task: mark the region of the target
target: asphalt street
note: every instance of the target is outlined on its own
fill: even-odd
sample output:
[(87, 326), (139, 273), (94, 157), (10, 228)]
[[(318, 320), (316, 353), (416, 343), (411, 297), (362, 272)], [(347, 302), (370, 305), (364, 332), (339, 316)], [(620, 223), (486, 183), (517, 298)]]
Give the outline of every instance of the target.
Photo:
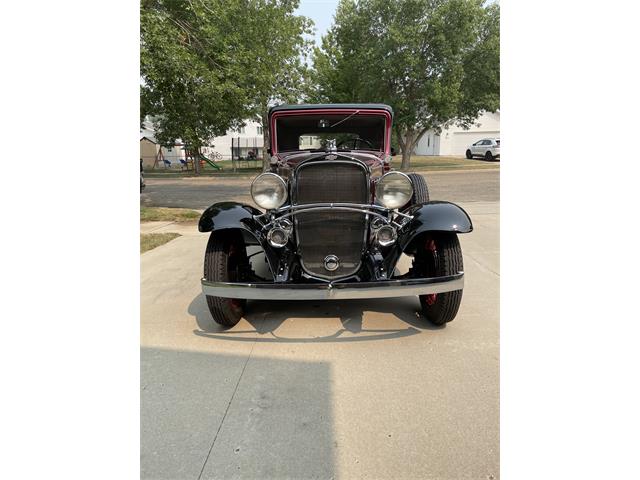
[[(249, 190), (252, 178), (247, 177), (243, 178), (203, 177), (199, 178), (176, 178), (172, 179), (154, 178), (149, 178), (145, 181), (147, 185), (141, 196), (141, 205), (145, 206), (189, 208), (203, 210), (212, 204), (221, 201), (235, 200), (251, 203)], [(427, 180), (432, 200), (445, 200), (455, 202), (499, 201), (499, 169), (492, 169), (482, 170), (429, 172), (423, 174)]]
[[(465, 266), (465, 287), (461, 308), (455, 321), (442, 328), (431, 327), (420, 315), (417, 297), (340, 301), (250, 302), (247, 314), (235, 327), (224, 331), (212, 321), (200, 289), (204, 249), (209, 235), (197, 233), (195, 225), (181, 226), (182, 237), (141, 255), (141, 479), (255, 478), (334, 479), (370, 478), (383, 479), (495, 479), (499, 477), (499, 213), (497, 172), (479, 171), (470, 173), (440, 173), (429, 176), (434, 197), (460, 202), (473, 219), (475, 231), (461, 237)], [(185, 206), (203, 208), (213, 201), (242, 197), (247, 180), (222, 188), (208, 179), (191, 181), (208, 198), (196, 201), (197, 195), (186, 195)], [(173, 180), (176, 189), (167, 194), (167, 182), (150, 181), (150, 197), (178, 199), (189, 183)], [(171, 229), (171, 225), (156, 225), (156, 230)]]

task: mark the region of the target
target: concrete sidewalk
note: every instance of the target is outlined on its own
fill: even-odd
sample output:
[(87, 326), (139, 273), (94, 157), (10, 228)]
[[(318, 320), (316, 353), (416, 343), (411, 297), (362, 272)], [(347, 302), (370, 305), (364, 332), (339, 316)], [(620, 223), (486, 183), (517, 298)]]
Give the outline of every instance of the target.
[(197, 226), (197, 221), (191, 222), (154, 221), (148, 222), (140, 222), (140, 234), (159, 233), (165, 233), (174, 232), (183, 235), (200, 235)]
[(418, 316), (418, 298), (377, 299), (334, 302), (251, 302), (245, 319), (232, 329), (222, 330), (212, 321), (200, 289), (203, 257), (208, 235), (197, 233), (197, 225), (183, 226), (183, 236), (141, 255), (141, 478), (298, 478), (373, 478), (490, 479), (499, 477), (499, 204), (495, 202), (461, 204), (474, 220), (475, 232), (460, 236), (464, 253), (466, 280), (462, 306), (457, 318), (444, 328), (434, 328)]

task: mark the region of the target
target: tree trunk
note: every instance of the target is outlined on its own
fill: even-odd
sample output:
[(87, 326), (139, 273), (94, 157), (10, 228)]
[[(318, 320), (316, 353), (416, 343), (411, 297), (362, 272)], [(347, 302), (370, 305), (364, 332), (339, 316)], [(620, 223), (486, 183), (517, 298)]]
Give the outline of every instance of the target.
[(195, 147), (191, 152), (193, 160), (194, 168), (194, 175), (199, 176), (200, 172), (200, 147)]
[(263, 146), (262, 150), (263, 164), (263, 171), (268, 171), (270, 168), (270, 156), (267, 151), (270, 147), (270, 141), (268, 119), (268, 110), (264, 110), (264, 112), (261, 116), (261, 122), (263, 133)]
[(414, 140), (415, 132), (412, 130), (407, 130), (403, 136), (402, 149), (402, 157), (401, 170), (405, 171), (409, 169), (411, 156), (414, 146)]
[(405, 147), (404, 141), (403, 140), (402, 133), (399, 128), (394, 128), (398, 145), (400, 149), (400, 152), (398, 153), (402, 153), (404, 151)]

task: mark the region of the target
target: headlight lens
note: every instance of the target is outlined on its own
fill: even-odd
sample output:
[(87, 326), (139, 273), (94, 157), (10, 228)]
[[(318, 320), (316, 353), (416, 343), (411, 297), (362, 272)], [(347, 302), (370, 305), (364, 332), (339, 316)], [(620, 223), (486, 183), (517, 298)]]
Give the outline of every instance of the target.
[(251, 195), (256, 204), (261, 207), (268, 210), (278, 208), (283, 205), (287, 198), (287, 190), (285, 182), (281, 177), (273, 173), (263, 173), (254, 180), (251, 186)]
[(408, 176), (400, 172), (389, 172), (381, 177), (376, 186), (376, 197), (381, 204), (386, 208), (391, 209), (397, 209), (407, 204), (410, 200), (413, 194), (413, 189), (411, 181)]

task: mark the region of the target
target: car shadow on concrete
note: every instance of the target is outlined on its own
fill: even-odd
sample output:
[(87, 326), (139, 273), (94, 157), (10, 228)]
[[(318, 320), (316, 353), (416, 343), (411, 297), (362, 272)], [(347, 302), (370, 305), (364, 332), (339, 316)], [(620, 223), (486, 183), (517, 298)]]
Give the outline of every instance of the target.
[(274, 359), (255, 356), (235, 355), (143, 347), (140, 352), (140, 479), (227, 478), (336, 478), (337, 472), (335, 453), (337, 447), (334, 422), (331, 366), (327, 362)]
[[(250, 301), (244, 318), (253, 328), (252, 330), (242, 329), (243, 321), (235, 327), (227, 329), (214, 322), (208, 309), (204, 295), (200, 294), (193, 299), (187, 312), (196, 318), (198, 328), (193, 333), (198, 336), (236, 342), (281, 343), (301, 343), (352, 342), (385, 340), (411, 336), (419, 334), (424, 330), (438, 330), (446, 327), (432, 325), (419, 314), (417, 299), (412, 297), (377, 299), (333, 301)], [(338, 317), (343, 326), (331, 335), (319, 337), (283, 337), (278, 334), (278, 329), (287, 319), (294, 318), (301, 321), (308, 319), (328, 319)], [(363, 328), (363, 315), (365, 311), (393, 315), (408, 326), (405, 328), (374, 329)]]

